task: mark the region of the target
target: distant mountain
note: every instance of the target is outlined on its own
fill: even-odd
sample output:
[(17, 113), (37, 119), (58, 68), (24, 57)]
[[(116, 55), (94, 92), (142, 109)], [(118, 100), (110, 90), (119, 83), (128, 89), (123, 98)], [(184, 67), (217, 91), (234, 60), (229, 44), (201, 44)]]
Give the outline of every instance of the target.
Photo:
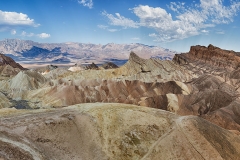
[(150, 46), (142, 44), (137, 43), (127, 44), (121, 44), (109, 43), (105, 45), (98, 44), (69, 42), (67, 43), (40, 43), (28, 40), (10, 39), (6, 39), (1, 41), (0, 42), (0, 52), (10, 55), (15, 60), (20, 63), (26, 62), (30, 63), (49, 63), (60, 62), (59, 60), (65, 59), (69, 59), (69, 62), (76, 63), (76, 62), (81, 63), (88, 64), (93, 62), (96, 64), (102, 64), (108, 61), (115, 62), (114, 60), (119, 61), (126, 61), (129, 57), (130, 52), (132, 51), (144, 58), (156, 58), (164, 60), (171, 60), (177, 52), (167, 49), (155, 46)]

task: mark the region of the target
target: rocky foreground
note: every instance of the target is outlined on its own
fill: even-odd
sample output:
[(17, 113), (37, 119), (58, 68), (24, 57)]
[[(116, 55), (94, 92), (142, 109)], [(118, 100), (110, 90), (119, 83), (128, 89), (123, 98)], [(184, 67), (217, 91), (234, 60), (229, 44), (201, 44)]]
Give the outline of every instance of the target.
[(201, 46), (193, 46), (188, 53), (178, 54), (171, 60), (162, 61), (156, 58), (144, 59), (131, 51), (128, 63), (118, 68), (112, 64), (108, 66), (84, 68), (77, 66), (71, 67), (69, 70), (52, 66), (39, 70), (25, 70), (18, 66), (14, 66), (9, 63), (2, 64), (1, 68), (9, 68), (10, 72), (0, 72), (1, 77), (0, 86), (0, 121), (0, 157), (7, 159), (239, 159), (240, 155), (240, 102), (239, 98), (240, 78), (240, 60), (238, 52), (223, 50), (211, 45), (207, 47)]
[(240, 137), (235, 134), (195, 116), (179, 116), (170, 112), (132, 105), (111, 103), (107, 104), (101, 103), (91, 103), (87, 104), (81, 104), (59, 109), (38, 110), (30, 111), (15, 111), (11, 108), (0, 112), (1, 117), (0, 132), (0, 156), (9, 159), (97, 159), (112, 159), (117, 160), (126, 159), (142, 159), (146, 160), (159, 159), (238, 159), (240, 156)]

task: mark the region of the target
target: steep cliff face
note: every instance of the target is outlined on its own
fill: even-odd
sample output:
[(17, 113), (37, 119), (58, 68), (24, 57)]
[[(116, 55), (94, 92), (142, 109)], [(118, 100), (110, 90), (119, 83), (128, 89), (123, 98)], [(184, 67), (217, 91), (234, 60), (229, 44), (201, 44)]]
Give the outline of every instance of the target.
[(188, 53), (176, 54), (173, 59), (173, 61), (181, 65), (187, 64), (190, 63), (194, 63), (194, 61), (203, 62), (206, 64), (211, 65), (216, 67), (233, 69), (237, 69), (240, 65), (240, 60), (239, 53), (229, 50), (224, 50), (220, 48), (214, 46), (210, 44), (208, 47), (197, 45), (198, 46), (193, 46), (191, 47), (189, 52)]

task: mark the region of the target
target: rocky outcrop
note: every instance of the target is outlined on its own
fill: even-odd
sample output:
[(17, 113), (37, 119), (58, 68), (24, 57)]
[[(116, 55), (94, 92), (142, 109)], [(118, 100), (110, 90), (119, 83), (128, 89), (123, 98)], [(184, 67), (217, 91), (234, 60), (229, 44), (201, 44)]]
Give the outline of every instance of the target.
[(0, 109), (5, 108), (10, 108), (8, 107), (12, 106), (12, 104), (6, 96), (1, 92), (0, 93)]
[(13, 90), (21, 91), (24, 90), (30, 90), (37, 89), (43, 84), (46, 82), (46, 78), (39, 73), (34, 71), (26, 70), (28, 71), (23, 71), (19, 72), (15, 77), (14, 76), (10, 82), (10, 89)]
[(189, 52), (188, 53), (176, 54), (173, 59), (173, 61), (181, 65), (187, 64), (190, 63), (194, 63), (194, 61), (202, 62), (209, 65), (220, 68), (238, 69), (238, 68), (240, 65), (240, 60), (239, 53), (235, 52), (231, 50), (224, 50), (214, 46), (210, 44), (208, 47), (202, 46), (193, 46), (191, 47)]
[(18, 68), (22, 70), (24, 70), (24, 68), (19, 64), (15, 62), (12, 58), (8, 57), (3, 54), (0, 54), (0, 66), (4, 66), (8, 65), (14, 68)]
[(110, 69), (119, 68), (117, 65), (111, 62), (107, 62), (103, 64), (99, 67), (101, 67), (105, 69)]
[(10, 157), (13, 159), (60, 159), (70, 160), (87, 159), (110, 159), (119, 160), (123, 159), (127, 160), (138, 159), (146, 160), (150, 159), (154, 160), (163, 159), (236, 159), (240, 158), (240, 137), (237, 135), (210, 123), (196, 116), (180, 116), (161, 110), (131, 105), (119, 104), (96, 104), (81, 104), (60, 109), (25, 111), (18, 112), (12, 109), (4, 110), (0, 110), (1, 121), (0, 126), (0, 143), (1, 157), (5, 159)]
[(85, 69), (89, 70), (87, 69), (98, 69), (98, 66), (94, 63), (92, 61), (92, 64), (87, 65), (86, 64)]
[(0, 66), (0, 78), (6, 78), (14, 76), (18, 74), (21, 70), (22, 69), (16, 68), (11, 67), (13, 66), (7, 65), (2, 65), (4, 66)]
[(21, 65), (17, 63), (11, 58), (0, 53), (0, 80), (3, 79), (8, 79), (10, 77), (14, 76), (20, 72), (21, 70), (25, 70)]
[(239, 98), (240, 78), (240, 71), (239, 67), (240, 61), (239, 53), (237, 52), (225, 50), (219, 48), (212, 45), (207, 46), (209, 47), (199, 46), (192, 46), (189, 52), (181, 54), (176, 55), (173, 59), (174, 63), (178, 64), (186, 70), (191, 71), (197, 77), (188, 82), (188, 85), (192, 86), (193, 89), (191, 94), (184, 96), (178, 96), (178, 102), (179, 110), (176, 112), (181, 115), (198, 115), (220, 126), (230, 130), (236, 130), (240, 131), (240, 122), (237, 120), (240, 119), (240, 114), (239, 107), (237, 107), (240, 102)]
[(132, 80), (138, 80), (147, 81), (149, 82), (157, 80), (166, 81), (172, 80), (179, 81), (187, 81), (193, 78), (195, 76), (192, 76), (190, 71), (186, 70), (185, 70), (172, 62), (167, 60), (163, 61), (159, 59), (155, 58), (145, 59), (141, 58), (136, 54), (133, 52), (131, 52), (129, 58), (128, 62), (119, 68), (114, 71), (115, 74), (119, 74), (125, 76), (125, 79)]

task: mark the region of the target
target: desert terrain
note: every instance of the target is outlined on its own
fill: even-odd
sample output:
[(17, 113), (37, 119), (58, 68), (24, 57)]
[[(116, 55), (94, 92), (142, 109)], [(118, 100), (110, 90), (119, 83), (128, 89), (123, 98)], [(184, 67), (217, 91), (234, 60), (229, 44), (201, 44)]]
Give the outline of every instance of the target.
[(76, 64), (69, 67), (59, 67), (53, 65), (32, 69), (25, 68), (6, 55), (0, 53), (0, 158), (12, 160), (23, 159), (54, 159), (113, 160), (117, 159), (122, 160), (143, 159), (141, 160), (178, 159), (240, 159), (240, 76), (240, 52), (222, 49), (212, 45), (208, 46), (192, 46), (188, 53), (175, 54), (172, 60), (155, 57), (150, 58), (142, 57), (135, 51), (129, 52), (129, 58), (124, 65), (118, 66), (111, 62), (97, 65), (93, 62), (86, 65)]

